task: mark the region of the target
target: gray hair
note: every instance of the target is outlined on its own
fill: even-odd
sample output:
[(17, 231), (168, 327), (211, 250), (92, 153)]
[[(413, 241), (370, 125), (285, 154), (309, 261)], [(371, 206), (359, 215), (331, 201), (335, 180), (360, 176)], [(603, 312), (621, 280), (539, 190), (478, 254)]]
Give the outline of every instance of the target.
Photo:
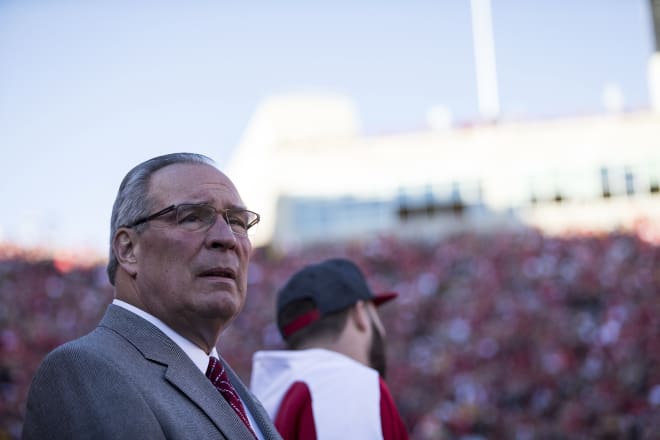
[[(107, 272), (111, 284), (114, 285), (118, 262), (113, 250), (112, 244), (116, 233), (119, 228), (127, 225), (142, 217), (147, 216), (152, 208), (148, 193), (151, 176), (157, 171), (170, 165), (183, 163), (202, 164), (215, 166), (215, 162), (207, 156), (193, 153), (173, 153), (152, 158), (136, 166), (127, 173), (120, 185), (113, 207), (111, 217), (110, 245)], [(147, 226), (143, 224), (135, 227), (136, 231), (140, 232)]]

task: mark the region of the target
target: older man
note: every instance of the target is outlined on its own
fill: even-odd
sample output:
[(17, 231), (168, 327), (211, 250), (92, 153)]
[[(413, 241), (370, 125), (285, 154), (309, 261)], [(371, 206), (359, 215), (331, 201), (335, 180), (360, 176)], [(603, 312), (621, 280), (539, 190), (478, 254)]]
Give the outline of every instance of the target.
[(221, 333), (240, 312), (246, 299), (247, 269), (252, 248), (249, 233), (260, 217), (245, 207), (237, 190), (229, 178), (217, 169), (208, 157), (190, 153), (177, 153), (153, 158), (133, 168), (121, 183), (113, 209), (111, 221), (111, 244), (108, 275), (115, 288), (115, 298), (96, 329), (88, 335), (59, 347), (46, 357), (35, 376), (29, 393), (23, 439), (276, 439), (280, 438), (261, 405), (219, 355), (215, 348)]

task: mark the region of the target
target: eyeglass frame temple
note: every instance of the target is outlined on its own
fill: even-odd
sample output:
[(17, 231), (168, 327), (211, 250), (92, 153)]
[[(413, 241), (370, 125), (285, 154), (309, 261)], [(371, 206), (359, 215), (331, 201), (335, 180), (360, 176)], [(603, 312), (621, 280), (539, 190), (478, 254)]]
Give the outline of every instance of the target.
[(174, 210), (179, 206), (174, 204), (173, 204), (155, 213), (139, 219), (134, 222), (124, 227), (131, 228), (147, 222)]

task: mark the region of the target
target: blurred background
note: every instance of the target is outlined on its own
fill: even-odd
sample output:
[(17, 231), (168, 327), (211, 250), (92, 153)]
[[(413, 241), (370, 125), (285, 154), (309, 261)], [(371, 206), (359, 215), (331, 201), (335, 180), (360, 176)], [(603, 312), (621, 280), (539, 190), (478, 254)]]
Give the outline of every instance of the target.
[(0, 219), (0, 438), (19, 438), (27, 390), (34, 370), (48, 350), (93, 329), (113, 295), (105, 274), (110, 211), (121, 178), (137, 163), (160, 154), (187, 150), (208, 155), (234, 180), (248, 206), (262, 215), (250, 270), (250, 292), (244, 313), (221, 338), (220, 349), (247, 382), (252, 352), (282, 344), (273, 323), (275, 291), (301, 266), (333, 255), (354, 258), (377, 289), (397, 289), (401, 300), (382, 309), (388, 332), (391, 390), (414, 439), (652, 438), (660, 429), (660, 49), (660, 2), (649, 0), (518, 1), (514, 0), (347, 2), (147, 2), (19, 1), (0, 1)]

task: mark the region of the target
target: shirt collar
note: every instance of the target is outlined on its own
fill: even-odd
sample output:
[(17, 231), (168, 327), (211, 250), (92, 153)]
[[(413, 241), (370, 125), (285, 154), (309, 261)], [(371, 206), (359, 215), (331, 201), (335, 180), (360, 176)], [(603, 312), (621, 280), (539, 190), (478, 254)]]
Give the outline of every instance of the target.
[(121, 300), (115, 298), (112, 303), (137, 315), (146, 320), (155, 326), (180, 347), (193, 362), (202, 373), (205, 374), (208, 366), (209, 356), (219, 357), (217, 350), (214, 346), (209, 354), (202, 349), (187, 339), (182, 336), (158, 318), (143, 310), (138, 308), (133, 305)]

